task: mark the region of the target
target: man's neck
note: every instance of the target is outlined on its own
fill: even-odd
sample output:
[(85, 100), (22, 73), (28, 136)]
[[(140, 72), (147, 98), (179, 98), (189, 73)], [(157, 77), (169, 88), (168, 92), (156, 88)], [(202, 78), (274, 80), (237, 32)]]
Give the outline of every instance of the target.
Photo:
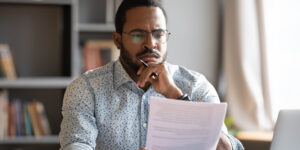
[(137, 82), (138, 78), (136, 71), (133, 69), (120, 57), (120, 61), (123, 67), (130, 77), (136, 82)]

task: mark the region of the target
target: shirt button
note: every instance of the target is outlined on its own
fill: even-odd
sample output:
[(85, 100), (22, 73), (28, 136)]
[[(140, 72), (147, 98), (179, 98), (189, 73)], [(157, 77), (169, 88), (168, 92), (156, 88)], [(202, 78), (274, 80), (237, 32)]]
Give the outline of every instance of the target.
[(144, 95), (143, 94), (142, 99), (145, 99), (147, 97)]
[(144, 123), (143, 126), (145, 129), (147, 127), (147, 123)]

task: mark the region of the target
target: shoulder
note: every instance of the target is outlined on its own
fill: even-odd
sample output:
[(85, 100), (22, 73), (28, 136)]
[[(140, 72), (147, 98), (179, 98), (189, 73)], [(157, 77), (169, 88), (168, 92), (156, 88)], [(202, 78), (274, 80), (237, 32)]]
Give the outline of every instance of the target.
[(197, 72), (192, 70), (190, 70), (184, 67), (167, 63), (168, 70), (171, 75), (172, 76), (175, 83), (183, 92), (189, 94), (193, 100), (199, 101), (210, 102), (219, 102), (219, 99), (215, 89), (212, 85), (206, 78), (203, 74)]
[(171, 63), (166, 63), (169, 73), (172, 75), (174, 80), (178, 79), (183, 80), (194, 83), (207, 81), (204, 75), (198, 72), (188, 69), (185, 67), (177, 65), (169, 64)]
[(113, 70), (113, 69), (115, 62), (111, 62), (107, 64), (98, 68), (91, 70), (88, 71), (82, 74), (82, 77), (87, 79), (91, 79), (95, 78), (104, 77), (109, 74), (112, 74)]
[[(68, 88), (73, 88), (71, 89), (77, 88), (81, 88), (89, 86), (90, 83), (96, 83), (96, 84), (100, 82), (105, 81), (111, 76), (113, 72), (113, 67), (115, 62), (111, 62), (101, 67), (91, 70), (88, 71), (82, 74), (76, 78), (69, 84)], [(106, 80), (104, 80), (105, 78)]]

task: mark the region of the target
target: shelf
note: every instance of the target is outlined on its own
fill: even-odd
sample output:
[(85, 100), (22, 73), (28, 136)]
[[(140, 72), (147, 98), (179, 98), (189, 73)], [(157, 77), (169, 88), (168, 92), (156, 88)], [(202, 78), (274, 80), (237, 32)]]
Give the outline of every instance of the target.
[(31, 136), (16, 137), (12, 138), (5, 138), (0, 140), (0, 144), (59, 144), (59, 136), (54, 136), (54, 135), (52, 136), (37, 137)]
[(36, 4), (71, 4), (72, 2), (72, 0), (0, 0), (0, 2), (11, 3), (21, 3)]
[(0, 79), (0, 88), (48, 88), (46, 89), (53, 88), (65, 88), (70, 84), (73, 79), (72, 78), (68, 78), (59, 77), (55, 78), (21, 78), (14, 80), (12, 80)]
[(96, 24), (98, 23), (93, 24), (87, 23), (89, 24), (81, 23), (80, 23), (78, 27), (79, 31), (82, 32), (114, 32), (115, 30), (114, 24), (103, 24), (105, 23), (101, 24), (102, 23)]

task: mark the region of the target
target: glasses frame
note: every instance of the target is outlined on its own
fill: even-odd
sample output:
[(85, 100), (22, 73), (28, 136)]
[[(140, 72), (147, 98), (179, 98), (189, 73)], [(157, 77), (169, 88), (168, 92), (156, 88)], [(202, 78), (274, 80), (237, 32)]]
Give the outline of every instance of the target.
[[(167, 42), (169, 38), (169, 36), (172, 34), (166, 29), (160, 29), (154, 30), (150, 32), (144, 30), (138, 29), (134, 30), (133, 30), (129, 32), (122, 32), (123, 35), (123, 33), (128, 35), (133, 38), (133, 37), (132, 33), (135, 32), (142, 32), (147, 33), (146, 37), (148, 37), (148, 33), (149, 35), (151, 32), (152, 39), (153, 37), (156, 41), (157, 42), (161, 44), (163, 44)], [(153, 34), (155, 34), (153, 33), (160, 30), (163, 31), (167, 32), (166, 33), (166, 41), (164, 42), (158, 42), (156, 38), (155, 38)]]

